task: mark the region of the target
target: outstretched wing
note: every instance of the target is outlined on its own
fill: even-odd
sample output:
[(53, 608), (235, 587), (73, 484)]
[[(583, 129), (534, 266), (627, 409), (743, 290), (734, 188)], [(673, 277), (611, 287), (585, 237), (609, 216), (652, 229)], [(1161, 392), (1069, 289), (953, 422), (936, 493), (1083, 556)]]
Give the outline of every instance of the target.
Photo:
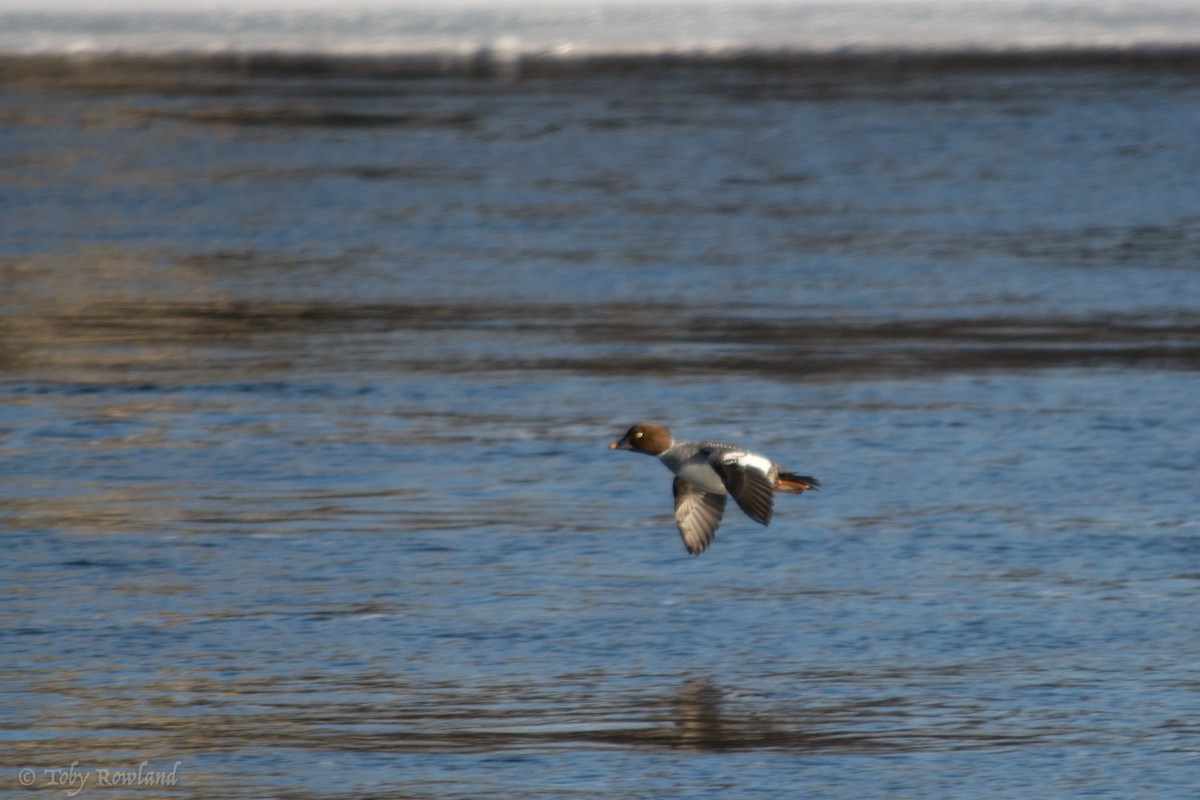
[(717, 528), (723, 516), (726, 504), (726, 496), (705, 491), (679, 478), (675, 478), (673, 485), (675, 504), (675, 516), (680, 534), (686, 549), (690, 554), (697, 555), (705, 551), (713, 539)]
[(751, 519), (765, 526), (770, 524), (773, 514), (774, 487), (772, 481), (757, 464), (743, 465), (735, 457), (724, 460), (713, 459), (710, 463), (737, 504)]

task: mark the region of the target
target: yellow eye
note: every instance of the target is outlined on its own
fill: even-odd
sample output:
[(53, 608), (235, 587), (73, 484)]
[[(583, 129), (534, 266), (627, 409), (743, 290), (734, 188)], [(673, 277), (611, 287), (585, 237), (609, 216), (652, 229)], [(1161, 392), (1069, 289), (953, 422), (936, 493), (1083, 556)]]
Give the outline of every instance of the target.
[(639, 430), (634, 432), (634, 437), (635, 439), (639, 439), (643, 437), (644, 433), (643, 431)]

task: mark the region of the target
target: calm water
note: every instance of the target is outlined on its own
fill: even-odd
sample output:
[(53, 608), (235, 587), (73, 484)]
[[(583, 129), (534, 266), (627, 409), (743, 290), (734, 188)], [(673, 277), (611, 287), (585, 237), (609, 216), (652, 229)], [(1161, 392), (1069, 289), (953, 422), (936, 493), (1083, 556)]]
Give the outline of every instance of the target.
[[(1200, 73), (1192, 56), (1179, 59), (804, 60), (751, 64), (614, 61), (577, 71), (545, 64), (498, 70), (331, 62), (3, 63), (0, 106), (0, 571), (0, 785), (87, 796), (252, 797), (1191, 797), (1200, 778), (1200, 529), (1197, 525), (1200, 335)], [(769, 530), (731, 512), (707, 554), (688, 558), (672, 525), (669, 474), (651, 460), (605, 449), (633, 419), (667, 421), (680, 435), (741, 441), (823, 481), (821, 492), (781, 499)], [(161, 783), (117, 790), (98, 785), (141, 765)]]

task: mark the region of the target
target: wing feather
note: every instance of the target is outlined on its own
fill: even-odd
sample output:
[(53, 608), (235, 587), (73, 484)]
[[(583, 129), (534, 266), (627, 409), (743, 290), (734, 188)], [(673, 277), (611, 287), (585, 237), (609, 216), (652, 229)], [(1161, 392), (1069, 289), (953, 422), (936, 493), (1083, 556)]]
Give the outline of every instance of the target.
[(734, 460), (713, 460), (712, 466), (739, 507), (753, 520), (765, 526), (769, 524), (773, 515), (774, 487), (771, 480), (758, 469), (745, 467)]
[(723, 517), (727, 496), (705, 491), (677, 477), (673, 484), (675, 503), (675, 516), (680, 534), (685, 547), (690, 554), (697, 555), (705, 551), (713, 539), (718, 526)]

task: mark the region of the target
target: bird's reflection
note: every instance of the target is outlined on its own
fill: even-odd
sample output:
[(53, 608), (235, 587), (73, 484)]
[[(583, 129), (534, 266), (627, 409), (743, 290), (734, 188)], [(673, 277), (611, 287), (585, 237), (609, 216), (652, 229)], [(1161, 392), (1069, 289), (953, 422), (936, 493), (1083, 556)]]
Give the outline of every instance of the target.
[(757, 748), (811, 749), (875, 747), (883, 743), (861, 732), (845, 728), (844, 709), (830, 709), (828, 719), (822, 715), (798, 717), (781, 710), (777, 713), (761, 709), (742, 709), (725, 701), (731, 695), (708, 677), (691, 677), (682, 682), (671, 701), (673, 728), (666, 738), (672, 746), (701, 750), (723, 750)]
[(673, 705), (675, 729), (680, 745), (702, 749), (727, 747), (729, 739), (721, 712), (722, 691), (707, 677), (694, 677), (686, 680), (681, 684), (675, 696)]

